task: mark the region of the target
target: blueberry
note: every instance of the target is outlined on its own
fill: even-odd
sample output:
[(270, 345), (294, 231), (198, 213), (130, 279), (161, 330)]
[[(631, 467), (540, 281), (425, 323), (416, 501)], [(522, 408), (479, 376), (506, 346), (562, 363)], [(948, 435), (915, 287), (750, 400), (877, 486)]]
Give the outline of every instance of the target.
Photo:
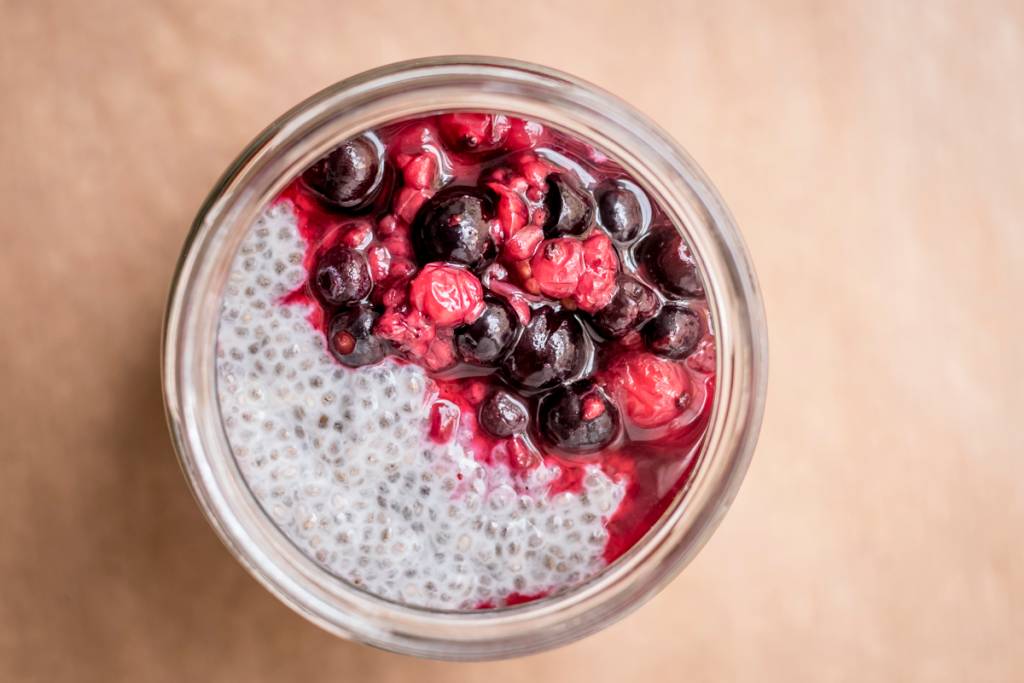
[(374, 200), (383, 184), (384, 164), (381, 146), (368, 136), (361, 136), (345, 142), (307, 169), (302, 176), (303, 183), (329, 205), (341, 209), (356, 210), (364, 208)]
[(617, 279), (617, 290), (610, 302), (603, 308), (597, 311), (591, 318), (594, 328), (602, 335), (608, 338), (620, 338), (649, 319), (657, 312), (659, 301), (654, 291), (630, 275), (620, 274)]
[(547, 182), (547, 190), (544, 200), (547, 216), (544, 226), (545, 236), (552, 237), (563, 235), (578, 235), (584, 233), (590, 226), (594, 210), (592, 199), (587, 191), (579, 187), (562, 174), (549, 175)]
[(528, 419), (527, 411), (523, 404), (506, 391), (498, 390), (488, 395), (480, 405), (478, 415), (479, 424), (490, 434), (499, 438), (505, 438), (524, 431), (527, 425)]
[(328, 347), (333, 356), (342, 364), (351, 367), (357, 367), (377, 363), (386, 355), (387, 349), (386, 342), (372, 333), (372, 329), (377, 315), (368, 305), (360, 304), (347, 307), (338, 311), (330, 321), (328, 329)]
[(440, 261), (475, 267), (483, 265), (494, 254), (494, 245), (489, 233), (488, 221), (494, 216), (493, 202), (487, 194), (475, 188), (462, 186), (456, 186), (443, 190), (424, 203), (415, 216), (412, 227), (412, 242), (417, 258), (421, 264)]
[(542, 398), (538, 408), (541, 438), (548, 444), (568, 453), (590, 453), (608, 446), (618, 434), (620, 421), (618, 410), (602, 390), (585, 381), (556, 389)]
[(630, 188), (620, 184), (608, 184), (598, 190), (598, 214), (601, 225), (607, 230), (616, 241), (627, 242), (636, 237), (641, 231), (643, 222), (643, 211), (636, 192)]
[(699, 317), (694, 311), (676, 304), (668, 304), (661, 309), (657, 316), (644, 326), (641, 332), (647, 347), (656, 354), (667, 358), (678, 359), (689, 355), (695, 350), (701, 335), (701, 325)]
[(678, 231), (672, 225), (662, 225), (651, 229), (650, 233), (644, 237), (637, 247), (637, 260), (645, 274), (668, 296), (703, 297), (704, 292), (695, 261)]
[(364, 298), (369, 294), (373, 284), (366, 258), (361, 253), (343, 246), (335, 246), (321, 255), (316, 264), (311, 282), (313, 290), (321, 301), (327, 305), (338, 306), (354, 302)]
[(565, 311), (555, 311), (551, 307), (545, 306), (533, 311), (531, 318), (503, 364), (504, 375), (511, 384), (527, 390), (545, 389), (567, 381), (580, 373), (587, 361), (587, 350), (585, 337), (581, 324), (575, 316)]
[(467, 363), (484, 366), (496, 364), (512, 346), (519, 326), (516, 314), (508, 304), (498, 298), (486, 297), (484, 312), (472, 323), (456, 329), (454, 335), (455, 347), (460, 358)]

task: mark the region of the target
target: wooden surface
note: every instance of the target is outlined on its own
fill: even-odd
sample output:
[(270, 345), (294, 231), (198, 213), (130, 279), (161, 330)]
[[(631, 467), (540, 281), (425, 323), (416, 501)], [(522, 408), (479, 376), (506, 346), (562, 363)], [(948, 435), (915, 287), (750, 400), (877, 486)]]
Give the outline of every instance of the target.
[[(0, 204), (4, 211), (0, 269), (0, 445), (0, 680), (9, 681), (552, 681), (1024, 681), (1024, 363), (1020, 349), (1024, 331), (1024, 4), (969, 2), (549, 2), (86, 2), (0, 1)], [(744, 231), (764, 288), (771, 332), (771, 393), (760, 448), (734, 509), (697, 561), (651, 604), (598, 636), (561, 650), (517, 661), (468, 665), (422, 662), (336, 640), (300, 619), (260, 588), (221, 546), (187, 493), (164, 428), (158, 374), (158, 333), (172, 266), (194, 212), (218, 175), (253, 134), (293, 103), (341, 77), (399, 58), (456, 52), (491, 53), (537, 61), (576, 73), (629, 99), (677, 136), (716, 181)]]

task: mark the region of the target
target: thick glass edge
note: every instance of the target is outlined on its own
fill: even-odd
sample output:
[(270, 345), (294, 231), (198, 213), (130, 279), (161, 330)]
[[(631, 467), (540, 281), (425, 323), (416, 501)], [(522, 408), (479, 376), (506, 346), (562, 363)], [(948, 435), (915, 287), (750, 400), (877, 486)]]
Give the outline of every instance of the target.
[[(383, 67), (334, 85), (297, 106), (270, 126), (245, 151), (222, 178), (204, 204), (190, 234), (177, 270), (165, 321), (163, 353), (166, 410), (172, 436), (194, 495), (222, 539), (264, 585), (295, 609), (327, 629), (384, 648), (412, 654), (459, 659), (476, 659), (523, 654), (577, 639), (625, 615), (657, 591), (695, 555), (724, 514), (749, 463), (760, 424), (767, 373), (767, 350), (763, 308), (745, 249), (732, 220), (704, 174), (666, 134), (627, 105), (585, 83), (549, 69), (507, 60), (467, 57), (420, 59)], [(387, 605), (382, 608), (406, 619), (412, 611), (428, 618), (418, 626), (433, 627), (435, 634), (424, 633), (412, 623), (408, 632), (400, 633), (342, 618), (322, 603), (323, 595), (312, 595), (305, 586), (268, 569), (262, 548), (247, 547), (245, 530), (223, 517), (225, 501), (211, 495), (211, 473), (191, 452), (192, 445), (203, 442), (187, 419), (187, 403), (181, 397), (181, 314), (187, 300), (187, 283), (194, 275), (197, 239), (216, 222), (210, 220), (227, 194), (236, 188), (241, 174), (268, 144), (292, 133), (298, 116), (342, 93), (385, 82), (397, 75), (433, 71), (430, 77), (455, 76), (553, 80), (547, 87), (568, 87), (584, 91), (597, 103), (626, 113), (625, 119), (662, 146), (661, 154), (676, 157), (682, 171), (717, 229), (715, 250), (723, 249), (730, 254), (732, 296), (719, 296), (715, 303), (719, 309), (729, 297), (730, 311), (715, 310), (718, 320), (741, 318), (734, 333), (747, 338), (732, 346), (738, 358), (721, 358), (719, 363), (747, 369), (746, 380), (729, 392), (730, 404), (724, 410), (739, 429), (733, 439), (734, 458), (713, 458), (710, 464), (728, 465), (728, 471), (718, 472), (707, 500), (711, 500), (690, 523), (687, 536), (672, 539), (677, 552), (664, 555), (642, 583), (617, 592), (615, 603), (594, 604), (577, 614), (565, 614), (571, 624), (548, 623), (546, 637), (518, 640), (509, 633), (490, 640), (478, 637), (485, 622), (499, 622), (505, 627), (534, 621), (536, 617), (551, 616), (552, 606), (529, 607), (490, 613), (454, 615), (454, 619), (476, 633), (453, 633), (452, 615)], [(576, 599), (575, 607), (595, 598), (594, 590)], [(381, 616), (381, 605), (369, 611)]]

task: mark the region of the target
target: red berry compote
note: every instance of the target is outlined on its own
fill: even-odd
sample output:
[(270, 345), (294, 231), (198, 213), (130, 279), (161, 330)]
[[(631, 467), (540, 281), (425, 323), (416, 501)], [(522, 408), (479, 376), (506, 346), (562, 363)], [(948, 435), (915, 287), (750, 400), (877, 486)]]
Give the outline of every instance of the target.
[(691, 475), (712, 406), (716, 349), (702, 281), (688, 246), (658, 206), (616, 162), (582, 141), (532, 121), (496, 114), (458, 112), (395, 122), (346, 141), (293, 180), (261, 214), (234, 260), (218, 330), (218, 394), (226, 431), (240, 470), (260, 504), (288, 538), (327, 571), (378, 596), (415, 606), (458, 610), (496, 608), (542, 598), (580, 585), (625, 552), (653, 526)]

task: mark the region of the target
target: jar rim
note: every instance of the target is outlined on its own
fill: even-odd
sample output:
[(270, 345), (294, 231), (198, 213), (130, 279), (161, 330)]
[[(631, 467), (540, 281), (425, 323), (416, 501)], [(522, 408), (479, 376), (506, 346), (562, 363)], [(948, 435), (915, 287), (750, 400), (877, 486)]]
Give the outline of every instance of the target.
[[(751, 459), (764, 409), (767, 378), (767, 336), (763, 306), (752, 267), (736, 225), (709, 180), (685, 151), (665, 132), (619, 98), (568, 74), (525, 62), (490, 57), (452, 56), (402, 61), (365, 72), (323, 89), (278, 118), (248, 145), (219, 180), (200, 209), (185, 244), (173, 280), (164, 327), (162, 354), (164, 401), (172, 439), (187, 480), (205, 516), (237, 559), (270, 591), (296, 611), (333, 633), (392, 651), (436, 658), (474, 660), (527, 654), (574, 641), (623, 617), (655, 594), (689, 562), (717, 526), (736, 493)], [(318, 566), (287, 539), (254, 500), (234, 462), (218, 409), (213, 358), (220, 301), (231, 260), (251, 223), (283, 185), (342, 140), (387, 121), (428, 113), (455, 109), (497, 111), (541, 120), (587, 140), (616, 160), (654, 196), (691, 246), (708, 291), (709, 310), (716, 329), (716, 389), (713, 409), (693, 476), (652, 530), (627, 553), (581, 585), (551, 598), (495, 610), (448, 612), (400, 604), (362, 591)]]

